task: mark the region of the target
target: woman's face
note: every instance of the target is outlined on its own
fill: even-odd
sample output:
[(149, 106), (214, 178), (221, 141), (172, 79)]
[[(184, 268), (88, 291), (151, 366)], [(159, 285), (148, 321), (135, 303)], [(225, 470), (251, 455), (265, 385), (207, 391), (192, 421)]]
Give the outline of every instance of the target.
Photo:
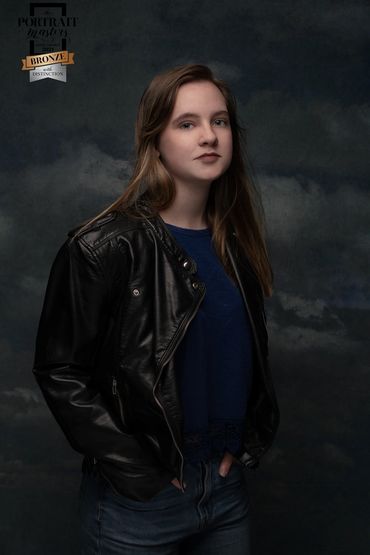
[[(179, 88), (173, 111), (165, 128), (159, 136), (158, 148), (162, 162), (168, 171), (173, 177), (177, 186), (192, 184), (209, 184), (224, 173), (229, 166), (232, 158), (232, 133), (228, 116), (225, 100), (221, 92), (213, 83), (205, 81), (186, 83)], [(216, 156), (201, 158), (203, 154), (212, 152), (218, 154)]]

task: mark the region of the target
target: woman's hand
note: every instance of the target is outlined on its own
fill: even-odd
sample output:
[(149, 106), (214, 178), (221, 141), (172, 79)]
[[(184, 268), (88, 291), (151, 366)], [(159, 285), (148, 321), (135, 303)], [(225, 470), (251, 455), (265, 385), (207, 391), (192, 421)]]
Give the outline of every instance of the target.
[[(225, 452), (225, 453), (220, 464), (218, 471), (221, 476), (226, 477), (228, 473), (230, 470), (231, 466), (236, 460), (234, 456), (230, 453), (229, 452)], [(177, 478), (174, 478), (171, 482), (173, 485), (179, 489), (181, 489), (181, 487), (179, 482)], [(184, 484), (185, 486), (186, 488), (186, 484)]]
[[(174, 478), (171, 482), (173, 485), (179, 489), (181, 489), (180, 483), (179, 482), (177, 478)], [(186, 487), (185, 483), (184, 486)]]
[(222, 477), (226, 477), (234, 461), (236, 461), (236, 460), (232, 454), (228, 452), (225, 452), (225, 453), (218, 469), (219, 473)]

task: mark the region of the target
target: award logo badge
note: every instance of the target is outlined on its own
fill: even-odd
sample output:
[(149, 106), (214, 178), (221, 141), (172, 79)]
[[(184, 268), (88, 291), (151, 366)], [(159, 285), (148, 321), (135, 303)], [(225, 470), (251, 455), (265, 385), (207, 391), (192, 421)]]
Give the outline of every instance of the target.
[(29, 41), (29, 54), (22, 58), (22, 71), (29, 71), (29, 82), (33, 82), (47, 79), (51, 79), (63, 82), (67, 82), (67, 66), (74, 64), (74, 53), (67, 48), (67, 40), (70, 40), (69, 34), (72, 28), (76, 28), (78, 17), (67, 17), (67, 7), (66, 3), (30, 3), (29, 8), (29, 16), (18, 18), (18, 27), (26, 30)]
[(22, 60), (23, 65), (22, 70), (26, 70), (30, 71), (30, 82), (32, 82), (48, 78), (54, 79), (60, 81), (66, 82), (67, 78), (67, 70), (66, 66), (70, 64), (74, 64), (74, 53), (66, 51), (62, 51), (58, 52), (51, 52), (51, 53), (29, 56)]

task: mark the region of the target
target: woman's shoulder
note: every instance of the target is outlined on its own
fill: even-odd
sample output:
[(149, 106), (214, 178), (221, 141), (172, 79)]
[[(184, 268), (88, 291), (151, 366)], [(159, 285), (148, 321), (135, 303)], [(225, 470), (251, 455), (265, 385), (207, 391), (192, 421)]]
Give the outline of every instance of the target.
[(113, 210), (101, 216), (93, 218), (78, 225), (71, 229), (67, 232), (68, 240), (73, 241), (82, 242), (94, 250), (98, 248), (118, 235), (123, 235), (128, 234), (132, 231), (141, 227), (139, 220), (131, 217), (128, 213), (121, 211)]

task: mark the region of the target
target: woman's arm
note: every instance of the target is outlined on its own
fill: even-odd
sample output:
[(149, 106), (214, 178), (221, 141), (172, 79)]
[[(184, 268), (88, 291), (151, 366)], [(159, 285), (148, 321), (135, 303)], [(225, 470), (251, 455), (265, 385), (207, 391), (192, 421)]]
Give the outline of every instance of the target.
[(128, 432), (109, 410), (94, 380), (94, 361), (108, 323), (110, 300), (110, 285), (113, 281), (111, 261), (105, 263), (103, 268), (102, 258), (80, 237), (67, 240), (59, 250), (52, 265), (46, 291), (37, 333), (33, 372), (51, 411), (73, 448), (80, 453), (98, 458), (109, 458), (116, 461), (128, 461), (132, 463), (134, 458), (143, 458), (142, 449), (133, 435)]

